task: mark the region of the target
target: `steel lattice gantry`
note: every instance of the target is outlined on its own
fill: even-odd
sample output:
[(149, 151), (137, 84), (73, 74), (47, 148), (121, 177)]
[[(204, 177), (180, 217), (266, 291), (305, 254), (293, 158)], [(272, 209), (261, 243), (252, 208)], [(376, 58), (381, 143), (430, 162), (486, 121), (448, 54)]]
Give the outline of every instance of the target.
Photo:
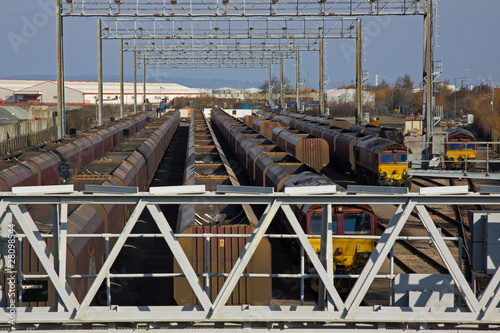
[(211, 17), (230, 16), (234, 17), (251, 16), (347, 16), (382, 15), (426, 15), (426, 7), (423, 0), (359, 0), (331, 1), (321, 0), (317, 1), (297, 0), (208, 0), (204, 1), (168, 0), (67, 0), (62, 3), (61, 16), (116, 16), (149, 17), (153, 16), (168, 17)]
[(223, 50), (191, 50), (187, 48), (183, 50), (179, 50), (167, 49), (163, 51), (151, 51), (145, 50), (136, 52), (138, 58), (146, 57), (146, 60), (154, 60), (158, 61), (165, 60), (201, 60), (209, 59), (232, 60), (236, 59), (251, 60), (278, 59), (281, 57), (288, 59), (295, 59), (296, 55), (296, 51), (285, 51), (249, 50), (234, 50), (229, 49)]
[(356, 38), (356, 19), (331, 17), (327, 18), (292, 18), (275, 17), (271, 18), (178, 18), (164, 19), (101, 19), (101, 39), (243, 39), (311, 39), (316, 40), (322, 38), (328, 39), (345, 38)]
[[(251, 41), (255, 40), (260, 41), (263, 46), (270, 40), (280, 41), (285, 40), (296, 41), (307, 41), (306, 45), (310, 50), (316, 45), (320, 52), (320, 97), (324, 88), (322, 72), (323, 58), (323, 39), (354, 38), (359, 30), (359, 19), (334, 17), (292, 18), (277, 17), (273, 18), (199, 18), (137, 19), (103, 19), (98, 21), (99, 86), (102, 92), (102, 40), (120, 39), (121, 50), (127, 49), (138, 40), (148, 40), (151, 48), (158, 50), (160, 43), (163, 51), (170, 49), (165, 41), (176, 40), (178, 46), (180, 41), (190, 40), (192, 45), (194, 40), (225, 41), (237, 40), (233, 45), (238, 46), (241, 40)], [(218, 65), (215, 60), (207, 60), (205, 65), (201, 66), (203, 62), (179, 59), (179, 67), (237, 67), (238, 63), (243, 67), (265, 67), (264, 58), (248, 59), (242, 60), (235, 59), (221, 60)], [(152, 67), (175, 67), (175, 60), (167, 60), (162, 64), (158, 61), (152, 62), (148, 60)], [(289, 58), (287, 48), (281, 47), (279, 59), (281, 67), (283, 58)], [(103, 105), (99, 97), (99, 121), (101, 124)], [(134, 48), (134, 64), (141, 61), (136, 55), (137, 50)], [(142, 68), (146, 68), (146, 57), (142, 56)], [(270, 59), (267, 64), (276, 63), (277, 59)], [(298, 59), (297, 47), (293, 58)], [(283, 93), (279, 103), (283, 104)], [(162, 42), (153, 45), (158, 40)], [(133, 110), (138, 110), (135, 104)], [(128, 43), (126, 48), (124, 42)]]
[[(214, 42), (213, 40), (203, 40), (192, 39), (187, 44), (185, 40), (177, 40), (176, 44), (171, 40), (158, 42), (154, 40), (120, 40), (121, 78), (123, 74), (123, 52), (134, 52), (134, 100), (137, 100), (136, 75), (136, 68), (159, 68), (270, 68), (271, 64), (278, 64), (283, 65), (283, 59), (297, 59), (299, 50), (304, 49), (313, 51), (318, 49), (318, 41), (302, 40), (293, 39), (285, 43), (280, 40), (262, 41), (232, 39)], [(134, 102), (134, 109), (137, 110), (137, 104)], [(120, 110), (124, 110), (123, 102)], [(142, 87), (145, 92), (146, 87)]]
[[(247, 193), (237, 187), (221, 189), (217, 192), (207, 192), (199, 186), (187, 187), (160, 187), (134, 194), (105, 194), (105, 187), (95, 187), (88, 193), (73, 191), (72, 185), (18, 189), (15, 194), (3, 193), (0, 205), (1, 226), (8, 230), (18, 242), (28, 242), (47, 274), (34, 276), (10, 268), (4, 273), (12, 275), (22, 274), (18, 291), (22, 289), (23, 280), (49, 278), (60, 298), (56, 307), (24, 307), (20, 303), (13, 312), (9, 306), (0, 307), (0, 325), (8, 325), (11, 319), (16, 329), (35, 327), (41, 329), (46, 325), (73, 325), (72, 329), (89, 328), (85, 325), (100, 323), (94, 327), (109, 328), (120, 322), (144, 323), (148, 328), (165, 323), (175, 328), (196, 328), (197, 323), (227, 325), (238, 328), (252, 328), (252, 323), (268, 323), (269, 327), (303, 329), (336, 328), (344, 331), (366, 329), (376, 330), (388, 324), (400, 329), (408, 329), (407, 325), (417, 325), (420, 329), (431, 328), (460, 332), (463, 326), (476, 330), (494, 329), (500, 325), (500, 272), (498, 268), (481, 294), (476, 296), (445, 242), (458, 239), (442, 236), (425, 207), (429, 204), (499, 204), (500, 196), (485, 189), (480, 193), (444, 194), (420, 194), (416, 193), (382, 194), (378, 187), (363, 187), (362, 192), (333, 192), (329, 194), (256, 193), (261, 187)], [(245, 237), (249, 240), (228, 274), (222, 287), (212, 303), (199, 279), (218, 275), (208, 270), (198, 277), (178, 241), (179, 237), (200, 237), (209, 241), (220, 234), (174, 234), (159, 206), (165, 204), (209, 205), (214, 204), (241, 204), (241, 202), (254, 205), (264, 205), (266, 209), (252, 235), (223, 235), (229, 237)], [(375, 279), (394, 279), (394, 275), (377, 275), (397, 239), (410, 239), (399, 234), (413, 211), (417, 214), (422, 225), (427, 231), (429, 237), (415, 237), (432, 241), (446, 266), (454, 286), (450, 292), (462, 296), (462, 305), (456, 303), (443, 307), (388, 305), (363, 306), (362, 301)], [(241, 276), (253, 276), (243, 272), (263, 237), (297, 237), (326, 291), (324, 295), (318, 294), (318, 305), (260, 305), (230, 306), (226, 303)], [(332, 261), (332, 243), (326, 240), (333, 237), (350, 237), (332, 235), (332, 205), (381, 205), (394, 204), (398, 207), (381, 236), (369, 236), (377, 239), (377, 245), (345, 300), (341, 298), (332, 281), (340, 276), (334, 276), (331, 265), (325, 264)], [(110, 278), (161, 278), (185, 275), (200, 304), (199, 306), (115, 306), (108, 294), (108, 306), (92, 306), (91, 302), (102, 283), (109, 286)], [(165, 240), (182, 271), (178, 273), (138, 273), (130, 275), (109, 272), (128, 237), (159, 237)], [(121, 234), (88, 234), (74, 233), (68, 229), (68, 207), (74, 204), (93, 205), (114, 204), (135, 206)], [(65, 265), (56, 264), (66, 260), (68, 238), (102, 238), (108, 243), (110, 239), (116, 239), (101, 268), (94, 274), (82, 276), (67, 275)], [(292, 210), (291, 204), (318, 204), (323, 206), (322, 224), (321, 238), (325, 248), (317, 255)], [(27, 209), (26, 204), (33, 205), (42, 204), (55, 206), (52, 233), (41, 233)], [(144, 210), (148, 210), (160, 230), (159, 234), (130, 234)], [(295, 232), (290, 235), (270, 235), (266, 232), (279, 210)], [(90, 286), (79, 301), (67, 281), (74, 278), (91, 279)], [(312, 278), (301, 269), (301, 273), (286, 277), (297, 279)], [(55, 250), (51, 252), (43, 238), (52, 238)], [(256, 274), (254, 278), (277, 277), (281, 274)], [(14, 223), (19, 227), (15, 233)]]
[(156, 40), (132, 39), (130, 40), (124, 40), (123, 47), (123, 51), (164, 51), (168, 50), (177, 51), (228, 51), (232, 50), (239, 51), (274, 51), (278, 52), (301, 51), (319, 51), (319, 44), (318, 40), (304, 39), (289, 39), (285, 40), (279, 39), (262, 40), (248, 39), (215, 40), (211, 39), (192, 39), (188, 41), (184, 39), (180, 40)]
[[(194, 51), (192, 52), (185, 51), (183, 52), (174, 52), (161, 55), (156, 55), (145, 52), (138, 53), (136, 65), (139, 68), (145, 67), (164, 68), (176, 68), (176, 64), (182, 65), (189, 64), (193, 64), (193, 68), (204, 67), (204, 64), (225, 64), (236, 65), (240, 64), (245, 65), (250, 65), (254, 64), (258, 67), (268, 67), (270, 63), (273, 64), (280, 64), (281, 59), (280, 56), (274, 53), (254, 52), (249, 53), (241, 52), (231, 53), (233, 52), (222, 52), (206, 53)], [(282, 56), (285, 58), (295, 58), (295, 56), (291, 57)]]
[[(430, 123), (432, 108), (433, 75), (432, 24), (433, 2), (439, 0), (350, 0), (329, 2), (325, 0), (312, 1), (266, 0), (212, 0), (206, 1), (160, 0), (57, 0), (58, 68), (58, 89), (60, 97), (58, 101), (58, 109), (62, 116), (57, 120), (62, 122), (59, 126), (64, 136), (64, 88), (63, 82), (64, 78), (62, 30), (63, 17), (131, 17), (138, 18), (142, 17), (197, 18), (216, 18), (225, 17), (229, 22), (232, 18), (253, 17), (269, 18), (282, 17), (298, 18), (303, 17), (319, 17), (326, 18), (338, 16), (368, 16), (391, 15), (414, 16), (418, 15), (424, 17), (424, 62), (423, 66), (424, 80), (424, 98), (423, 105), (425, 117), (425, 129), (426, 141), (430, 143)], [(361, 85), (360, 75), (357, 75), (357, 84)], [(320, 81), (320, 91), (323, 92), (323, 85)], [(324, 102), (321, 97), (320, 105)], [(248, 36), (252, 33), (247, 31)], [(177, 32), (182, 35), (181, 31)]]
[(271, 64), (280, 64), (280, 58), (252, 59), (248, 58), (244, 59), (229, 58), (225, 59), (217, 58), (201, 58), (197, 59), (193, 56), (188, 55), (185, 59), (177, 58), (167, 59), (169, 58), (162, 59), (145, 57), (144, 60), (137, 60), (137, 68), (161, 68), (267, 68), (271, 62)]

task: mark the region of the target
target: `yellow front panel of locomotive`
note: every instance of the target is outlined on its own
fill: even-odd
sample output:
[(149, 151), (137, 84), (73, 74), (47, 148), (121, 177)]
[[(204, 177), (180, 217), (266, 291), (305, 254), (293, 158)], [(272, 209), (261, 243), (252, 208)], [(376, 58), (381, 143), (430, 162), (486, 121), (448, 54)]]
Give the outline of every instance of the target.
[(387, 178), (392, 180), (395, 181), (400, 181), (403, 177), (403, 173), (408, 170), (408, 168), (407, 164), (401, 163), (403, 164), (380, 164), (379, 167), (379, 178), (381, 174), (387, 174)]
[[(360, 238), (358, 239), (333, 239), (332, 241), (334, 270), (337, 271), (337, 265), (345, 266), (349, 270), (358, 267), (366, 262), (366, 258), (362, 259), (357, 258), (357, 253), (372, 253), (375, 247), (375, 241), (372, 239), (366, 239)], [(319, 254), (321, 246), (320, 247), (321, 240), (318, 238), (309, 240), (315, 252)]]
[(475, 150), (466, 150), (468, 151), (462, 150), (448, 150), (445, 156), (446, 160), (460, 161), (464, 160), (466, 155), (468, 160), (475, 160), (477, 157), (477, 151)]

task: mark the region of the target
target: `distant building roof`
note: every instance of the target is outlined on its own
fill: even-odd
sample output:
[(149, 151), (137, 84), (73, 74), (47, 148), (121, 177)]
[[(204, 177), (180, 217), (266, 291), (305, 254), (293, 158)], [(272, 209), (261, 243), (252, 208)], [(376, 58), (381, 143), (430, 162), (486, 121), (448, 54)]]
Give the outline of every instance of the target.
[[(16, 92), (34, 93), (38, 92), (37, 86), (44, 84), (57, 84), (57, 81), (51, 80), (0, 80), (0, 88)], [(180, 85), (179, 83), (146, 83), (146, 92), (149, 94), (175, 94), (200, 94), (199, 90)], [(65, 88), (74, 90), (86, 94), (98, 94), (98, 81), (65, 81)], [(103, 93), (120, 95), (120, 82), (103, 82)], [(124, 89), (126, 94), (132, 94), (134, 91), (134, 82), (124, 82)], [(138, 93), (142, 93), (143, 82), (138, 82), (137, 87)]]
[[(146, 93), (167, 94), (199, 94), (198, 90), (175, 83), (146, 83)], [(98, 81), (66, 81), (65, 86), (68, 88), (73, 89), (88, 94), (93, 94), (98, 92)], [(103, 82), (103, 89), (105, 94), (120, 94), (120, 82)], [(124, 87), (125, 93), (134, 93), (134, 82), (125, 82)], [(142, 92), (143, 82), (137, 84), (137, 90)]]
[(246, 91), (244, 92), (251, 93), (258, 93), (262, 92), (262, 89), (256, 88), (249, 88), (244, 90)]
[(29, 118), (28, 112), (25, 110), (19, 107), (15, 106), (0, 106), (0, 121), (4, 122), (5, 120), (14, 122), (20, 120), (25, 120)]
[(13, 92), (23, 90), (39, 84), (45, 82), (47, 82), (43, 80), (0, 80), (0, 88), (13, 91)]
[[(346, 88), (348, 89), (330, 89), (325, 91), (326, 94), (334, 94), (350, 92), (356, 92), (356, 89), (350, 88)], [(362, 90), (363, 94), (374, 94), (374, 92), (368, 91), (366, 90)]]

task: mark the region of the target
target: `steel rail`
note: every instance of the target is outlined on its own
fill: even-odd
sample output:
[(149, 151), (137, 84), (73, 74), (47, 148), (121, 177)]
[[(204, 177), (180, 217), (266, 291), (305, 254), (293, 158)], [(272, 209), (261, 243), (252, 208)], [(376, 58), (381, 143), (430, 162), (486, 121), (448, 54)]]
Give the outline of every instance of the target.
[[(398, 239), (399, 243), (408, 250), (422, 259), (435, 269), (442, 274), (448, 274), (448, 269), (438, 262), (433, 258), (426, 254), (410, 243), (406, 240), (402, 240)], [(395, 256), (395, 261), (402, 265), (400, 267), (408, 273), (418, 273), (403, 262), (405, 261)], [(377, 221), (378, 227), (381, 231), (385, 230), (385, 225)]]

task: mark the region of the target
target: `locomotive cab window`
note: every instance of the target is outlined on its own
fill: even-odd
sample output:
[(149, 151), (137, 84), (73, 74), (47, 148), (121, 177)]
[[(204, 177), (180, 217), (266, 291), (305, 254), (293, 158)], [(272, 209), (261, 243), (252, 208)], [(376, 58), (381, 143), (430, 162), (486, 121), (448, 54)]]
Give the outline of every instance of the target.
[(371, 230), (371, 219), (369, 214), (365, 213), (347, 213), (343, 215), (343, 230), (344, 234), (370, 234)]
[(407, 161), (407, 154), (405, 153), (398, 153), (396, 154), (397, 162), (398, 163), (406, 163)]
[(474, 150), (476, 149), (476, 145), (472, 143), (470, 143), (466, 145), (466, 149), (470, 150)]
[(384, 153), (380, 155), (380, 164), (393, 164), (394, 162), (394, 158), (393, 153)]
[[(315, 235), (317, 235), (321, 234), (321, 225), (322, 215), (321, 211), (314, 211), (310, 216), (310, 234)], [(333, 214), (332, 215), (332, 233), (336, 235), (338, 229), (337, 224), (337, 215)]]
[(449, 143), (448, 146), (448, 150), (461, 150), (461, 144), (459, 143)]

